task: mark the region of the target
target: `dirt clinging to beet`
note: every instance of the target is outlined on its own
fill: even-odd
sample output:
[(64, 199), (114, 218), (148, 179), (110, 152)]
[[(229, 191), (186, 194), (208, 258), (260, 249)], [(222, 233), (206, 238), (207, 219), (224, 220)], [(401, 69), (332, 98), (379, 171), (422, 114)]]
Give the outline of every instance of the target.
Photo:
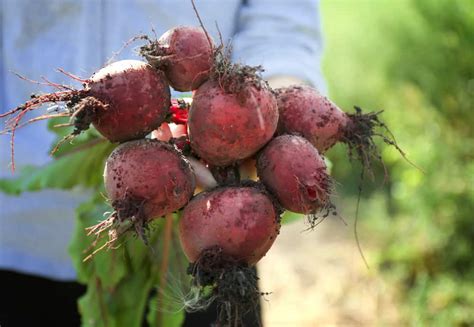
[(258, 279), (255, 269), (244, 263), (236, 260), (232, 257), (224, 254), (222, 248), (218, 247), (213, 247), (204, 251), (196, 262), (189, 265), (188, 272), (193, 278), (193, 286), (204, 289), (211, 287), (212, 293), (203, 294), (197, 306), (208, 306), (211, 302), (215, 301), (217, 305), (218, 314), (216, 322), (217, 326), (242, 326), (243, 322), (242, 320), (245, 315), (253, 310), (257, 310), (260, 297), (269, 293), (260, 292), (257, 285)]
[(180, 221), (180, 239), (185, 253), (191, 262), (188, 272), (192, 277), (192, 284), (198, 293), (196, 300), (186, 309), (205, 308), (215, 301), (218, 308), (218, 326), (242, 326), (242, 316), (258, 307), (258, 303), (263, 293), (259, 292), (257, 285), (258, 278), (255, 271), (252, 267), (270, 248), (279, 232), (280, 226), (280, 215), (282, 210), (261, 183), (246, 180), (237, 185), (224, 187), (220, 186), (196, 196), (187, 206)]

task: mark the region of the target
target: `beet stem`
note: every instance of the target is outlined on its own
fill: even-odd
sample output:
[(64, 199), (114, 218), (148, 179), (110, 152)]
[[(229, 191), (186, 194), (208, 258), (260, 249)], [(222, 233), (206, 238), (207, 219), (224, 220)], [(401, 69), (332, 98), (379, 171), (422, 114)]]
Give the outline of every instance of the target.
[[(164, 290), (167, 278), (168, 269), (169, 265), (169, 259), (170, 245), (172, 240), (173, 222), (173, 214), (170, 213), (165, 216), (165, 224), (163, 234), (163, 239), (162, 258), (160, 266), (160, 273), (159, 290)], [(163, 326), (163, 310), (158, 309), (156, 312), (156, 327)], [(157, 292), (157, 302), (159, 306), (163, 302), (163, 292)]]
[(195, 2), (194, 0), (191, 0), (192, 5), (198, 19), (201, 27), (203, 30), (209, 43), (210, 48), (212, 51), (213, 47), (213, 44), (209, 35), (202, 21), (198, 11), (196, 7)]

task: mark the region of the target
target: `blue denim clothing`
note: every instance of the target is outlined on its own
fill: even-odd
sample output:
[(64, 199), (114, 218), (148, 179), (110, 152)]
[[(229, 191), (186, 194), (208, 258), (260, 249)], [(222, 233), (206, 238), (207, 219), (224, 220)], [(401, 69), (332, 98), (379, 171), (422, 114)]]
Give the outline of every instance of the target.
[[(129, 38), (142, 33), (151, 34), (152, 25), (158, 35), (175, 25), (199, 25), (189, 0), (0, 0), (0, 112), (4, 112), (24, 102), (32, 92), (52, 90), (22, 80), (15, 76), (12, 71), (37, 80), (42, 76), (50, 80), (81, 88), (80, 84), (54, 70), (59, 67), (69, 72), (86, 78), (103, 65)], [(196, 0), (196, 4), (206, 27), (215, 40), (219, 40), (216, 22), (225, 42), (232, 42), (234, 60), (253, 65), (264, 65), (266, 77), (278, 75), (288, 75), (300, 78), (323, 90), (324, 84), (320, 70), (320, 59), (322, 48), (318, 2), (314, 0)], [(62, 280), (74, 280), (75, 274), (67, 250), (74, 224), (74, 207), (88, 196), (87, 190), (76, 189), (71, 191), (48, 190), (24, 194), (17, 198), (0, 193), (0, 267)], [(15, 145), (17, 170), (26, 165), (44, 165), (52, 159), (47, 155), (54, 137), (46, 130), (46, 123), (42, 122), (30, 125), (18, 131)], [(0, 135), (0, 178), (11, 178), (9, 135)], [(139, 59), (132, 46), (125, 49), (116, 59)]]

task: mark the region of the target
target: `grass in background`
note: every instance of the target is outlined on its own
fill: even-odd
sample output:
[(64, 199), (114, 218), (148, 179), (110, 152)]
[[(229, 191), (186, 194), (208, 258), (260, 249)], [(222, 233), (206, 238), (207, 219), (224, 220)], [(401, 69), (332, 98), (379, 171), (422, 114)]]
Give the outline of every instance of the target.
[[(394, 133), (400, 146), (406, 151), (410, 159), (423, 168), (425, 174), (406, 163), (394, 149), (383, 146), (383, 156), (390, 173), (390, 180), (382, 186), (381, 166), (376, 183), (365, 182), (360, 218), (360, 238), (368, 250), (373, 266), (400, 291), (400, 308), (407, 322), (416, 325), (474, 325), (474, 127), (474, 1), (429, 0), (397, 1), (322, 1), (323, 30), (326, 42), (324, 69), (332, 99), (346, 111), (352, 110), (352, 105), (359, 105), (367, 110), (385, 109), (382, 118)], [(334, 164), (333, 175), (343, 186), (339, 191), (346, 207), (354, 208), (357, 190), (358, 176), (346, 159), (344, 147), (339, 147), (328, 154)]]

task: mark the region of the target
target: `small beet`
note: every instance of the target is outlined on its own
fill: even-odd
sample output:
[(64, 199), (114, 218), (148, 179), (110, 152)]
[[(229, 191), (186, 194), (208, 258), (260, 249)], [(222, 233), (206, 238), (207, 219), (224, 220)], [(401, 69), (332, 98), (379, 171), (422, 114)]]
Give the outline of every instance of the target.
[(313, 214), (323, 209), (327, 208), (330, 202), (329, 195), (331, 184), (326, 168), (324, 160), (313, 145), (303, 137), (292, 135), (283, 135), (275, 138), (262, 150), (257, 159), (257, 173), (262, 182), (276, 198), (284, 208), (298, 213), (309, 214)]
[(197, 89), (201, 84), (209, 78), (213, 61), (213, 53), (214, 47), (212, 39), (209, 36), (201, 27), (185, 26), (179, 26), (171, 29), (166, 32), (155, 42), (151, 42), (147, 45), (141, 48), (141, 54), (147, 59), (150, 64), (164, 72), (171, 86), (178, 91), (189, 91)]
[[(396, 143), (386, 125), (378, 119), (381, 111), (375, 112), (363, 113), (359, 107), (355, 107), (356, 112), (352, 114), (344, 112), (326, 97), (310, 86), (292, 86), (285, 88), (275, 90), (280, 116), (278, 134), (298, 134), (303, 136), (313, 144), (323, 154), (339, 141), (348, 145), (350, 157), (354, 155), (366, 168), (370, 170), (372, 158), (381, 162), (381, 157), (377, 147), (373, 140), (374, 136), (380, 136), (385, 143), (394, 146), (404, 158), (406, 156)], [(388, 132), (388, 136), (384, 136), (383, 132)]]
[(197, 292), (192, 302), (185, 304), (186, 308), (208, 307), (215, 300), (218, 314), (217, 321), (218, 326), (241, 326), (243, 314), (251, 310), (255, 310), (262, 294), (257, 287), (258, 278), (252, 266), (265, 255), (273, 243), (279, 231), (280, 225), (279, 215), (280, 211), (261, 184), (247, 181), (245, 185), (221, 187), (208, 192), (201, 193), (192, 200), (185, 208), (179, 224), (179, 235), (184, 252), (191, 262), (188, 271), (192, 276), (193, 289)]

